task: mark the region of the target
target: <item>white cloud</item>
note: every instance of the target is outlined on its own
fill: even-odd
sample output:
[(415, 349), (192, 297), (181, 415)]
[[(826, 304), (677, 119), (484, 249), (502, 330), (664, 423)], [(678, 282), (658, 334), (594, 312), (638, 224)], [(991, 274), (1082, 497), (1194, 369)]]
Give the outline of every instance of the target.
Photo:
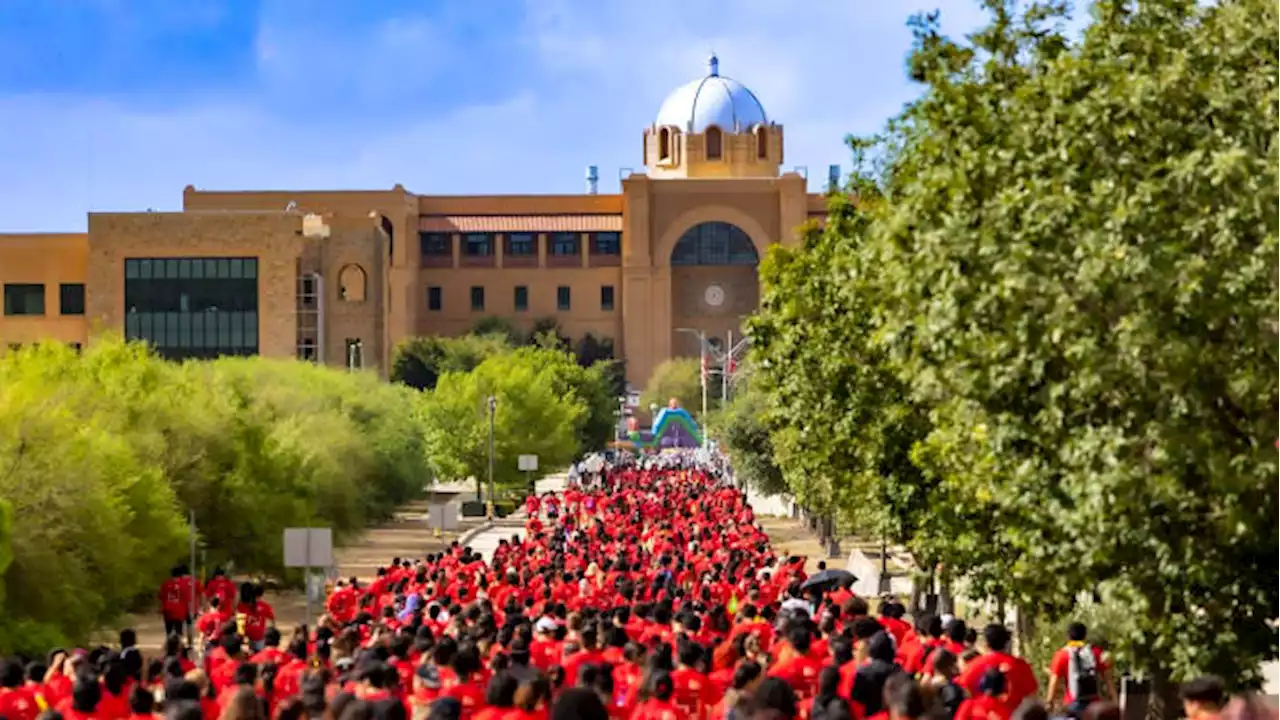
[[(848, 163), (842, 140), (846, 132), (873, 132), (915, 92), (902, 81), (910, 5), (880, 0), (745, 1), (738, 3), (675, 1), (589, 3), (583, 0), (527, 0), (527, 12), (512, 40), (512, 54), (529, 60), (492, 100), (462, 107), (438, 95), (440, 84), (474, 68), (465, 45), (429, 19), (401, 16), (353, 33), (338, 24), (287, 22), (265, 13), (258, 50), (261, 86), (239, 95), (208, 95), (195, 105), (155, 109), (116, 99), (46, 96), (0, 98), (0, 230), (63, 230), (83, 228), (86, 210), (177, 209), (184, 185), (229, 189), (282, 188), (388, 188), (397, 183), (422, 193), (580, 192), (584, 165), (600, 165), (603, 191), (616, 191), (618, 167), (640, 168), (640, 132), (651, 120), (667, 91), (702, 73), (707, 53), (717, 51), (723, 72), (747, 84), (787, 131), (787, 166), (807, 165), (816, 187), (829, 163)], [(942, 3), (948, 27), (971, 28), (978, 14), (969, 0)], [(377, 123), (341, 121), (353, 107), (376, 110)]]

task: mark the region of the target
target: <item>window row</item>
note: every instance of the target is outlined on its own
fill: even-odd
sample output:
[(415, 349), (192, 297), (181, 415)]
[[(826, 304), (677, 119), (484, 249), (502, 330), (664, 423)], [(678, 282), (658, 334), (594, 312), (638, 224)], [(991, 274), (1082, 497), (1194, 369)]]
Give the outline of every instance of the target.
[(125, 260), (124, 307), (126, 313), (256, 312), (258, 308), (257, 258), (184, 258), (180, 259), (129, 259)]
[(146, 341), (162, 356), (171, 359), (202, 358), (230, 355), (244, 356), (257, 354), (259, 342), (258, 312), (254, 311), (238, 312), (217, 312), (195, 313), (169, 312), (132, 312), (125, 315), (125, 339)]
[[(482, 312), (486, 310), (486, 289), (482, 286), (471, 286), (469, 294), (471, 311)], [(430, 285), (427, 289), (427, 303), (429, 311), (443, 311), (443, 287)], [(527, 286), (516, 286), (513, 290), (513, 309), (517, 312), (527, 311), (529, 307), (529, 290)], [(601, 285), (600, 290), (600, 311), (611, 311), (615, 310), (615, 288), (611, 285)], [(558, 286), (556, 290), (556, 303), (558, 311), (570, 311), (572, 307), (571, 287), (567, 286)]]
[[(537, 257), (539, 249), (539, 234), (528, 232), (503, 234), (503, 254), (507, 257)], [(466, 233), (460, 235), (461, 253), (464, 257), (490, 257), (496, 254), (496, 233)], [(422, 232), (420, 236), (420, 249), (422, 257), (452, 257), (454, 237), (452, 233)], [(548, 240), (548, 254), (554, 257), (580, 256), (582, 233), (572, 232), (546, 233)], [(588, 233), (590, 254), (596, 256), (618, 256), (621, 252), (621, 233), (615, 232)]]
[[(41, 283), (6, 283), (3, 288), (3, 310), (5, 316), (42, 316), (46, 314), (45, 285)], [(83, 315), (85, 311), (85, 285), (80, 283), (64, 283), (59, 285), (59, 315)]]
[[(660, 161), (669, 162), (677, 162), (677, 155), (680, 130), (672, 127), (662, 127), (658, 134), (658, 156)], [(705, 160), (723, 160), (724, 133), (719, 127), (709, 126), (704, 133)], [(769, 145), (768, 126), (758, 125), (751, 130), (755, 140), (756, 158), (762, 160), (769, 158)]]

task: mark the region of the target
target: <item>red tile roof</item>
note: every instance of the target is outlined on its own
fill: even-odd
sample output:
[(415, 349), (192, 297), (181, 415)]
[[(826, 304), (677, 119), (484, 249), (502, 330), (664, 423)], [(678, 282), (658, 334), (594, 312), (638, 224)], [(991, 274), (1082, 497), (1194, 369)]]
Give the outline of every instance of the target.
[(427, 232), (500, 232), (620, 232), (622, 228), (622, 215), (420, 215), (419, 230)]

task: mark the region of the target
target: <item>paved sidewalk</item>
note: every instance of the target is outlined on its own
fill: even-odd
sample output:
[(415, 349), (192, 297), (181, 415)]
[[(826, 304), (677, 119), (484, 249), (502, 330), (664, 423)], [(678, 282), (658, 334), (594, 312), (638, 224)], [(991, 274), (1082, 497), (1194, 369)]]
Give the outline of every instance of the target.
[[(524, 526), (527, 519), (527, 514), (522, 504), (511, 516), (497, 520), (492, 524), (463, 536), (461, 542), (481, 555), (487, 563), (491, 559), (501, 539), (509, 539), (514, 535), (523, 536)], [(539, 494), (550, 492), (561, 492), (567, 484), (567, 473), (558, 473), (546, 476), (536, 481), (536, 488)]]

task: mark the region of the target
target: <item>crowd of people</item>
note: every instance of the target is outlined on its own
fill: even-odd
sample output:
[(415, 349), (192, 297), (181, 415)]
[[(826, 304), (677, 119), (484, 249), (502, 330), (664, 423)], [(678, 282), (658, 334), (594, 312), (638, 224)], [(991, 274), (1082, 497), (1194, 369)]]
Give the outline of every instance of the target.
[[(8, 659), (0, 672), (0, 718), (15, 720), (143, 720), (161, 711), (170, 720), (393, 720), (676, 719), (1041, 720), (1056, 712), (1090, 720), (1118, 720), (1107, 658), (1088, 642), (1086, 627), (1074, 624), (1050, 667), (1044, 694), (1029, 663), (1010, 652), (1010, 632), (998, 623), (976, 630), (959, 618), (922, 614), (909, 623), (904, 605), (887, 598), (874, 610), (852, 591), (848, 575), (831, 584), (807, 575), (804, 558), (778, 556), (742, 493), (694, 462), (666, 461), (613, 465), (590, 482), (552, 495), (528, 497), (526, 531), (500, 543), (489, 562), (460, 544), (419, 558), (394, 558), (368, 582), (352, 578), (335, 586), (318, 625), (282, 635), (255, 585), (234, 583), (221, 572), (201, 587), (180, 567), (159, 592), (169, 638), (155, 659), (145, 659), (127, 630), (118, 649), (54, 650), (43, 660)], [(1226, 702), (1222, 681), (1206, 677), (1184, 686), (1184, 707), (1193, 720), (1213, 720)], [(192, 619), (198, 643), (189, 649), (182, 637)]]

